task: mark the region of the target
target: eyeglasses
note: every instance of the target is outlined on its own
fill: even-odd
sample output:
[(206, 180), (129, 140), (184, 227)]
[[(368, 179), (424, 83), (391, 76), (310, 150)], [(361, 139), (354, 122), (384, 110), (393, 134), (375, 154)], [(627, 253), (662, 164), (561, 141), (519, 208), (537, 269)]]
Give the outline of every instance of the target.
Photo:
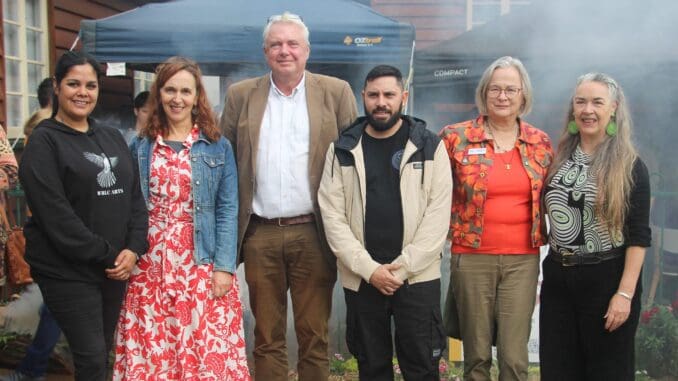
[(273, 22), (284, 21), (290, 21), (292, 20), (297, 21), (301, 21), (303, 24), (303, 19), (301, 16), (287, 12), (284, 13), (280, 15), (274, 15), (270, 16), (267, 20), (268, 25), (269, 24)]
[(490, 88), (489, 86), (487, 93), (490, 97), (495, 98), (499, 97), (503, 91), (507, 98), (512, 98), (516, 96), (520, 93), (522, 89), (521, 88), (513, 87), (502, 88), (497, 86), (491, 86)]

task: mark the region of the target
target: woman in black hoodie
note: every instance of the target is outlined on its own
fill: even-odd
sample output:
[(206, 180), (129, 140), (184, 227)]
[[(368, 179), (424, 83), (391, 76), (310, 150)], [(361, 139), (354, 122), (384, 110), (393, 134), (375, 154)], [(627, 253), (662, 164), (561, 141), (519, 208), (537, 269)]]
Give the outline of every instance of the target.
[(20, 164), (19, 175), (32, 215), (25, 227), (26, 245), (26, 258), (31, 266), (32, 275), (40, 288), (46, 304), (66, 336), (73, 355), (76, 380), (105, 380), (108, 356), (125, 289), (125, 283), (139, 256), (146, 251), (147, 212), (139, 184), (139, 177), (124, 139), (117, 130), (99, 125), (89, 116), (96, 105), (99, 92), (100, 67), (97, 61), (83, 53), (66, 52), (57, 63), (54, 78), (55, 101), (52, 118), (44, 120), (35, 129), (25, 150)]

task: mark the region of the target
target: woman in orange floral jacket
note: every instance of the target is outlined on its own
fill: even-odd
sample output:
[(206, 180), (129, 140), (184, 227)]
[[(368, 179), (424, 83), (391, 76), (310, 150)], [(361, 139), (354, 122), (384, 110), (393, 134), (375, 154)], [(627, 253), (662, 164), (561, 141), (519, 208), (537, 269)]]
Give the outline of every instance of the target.
[(476, 90), (476, 104), (481, 114), (476, 119), (444, 127), (440, 134), (446, 144), (453, 171), (454, 191), (449, 236), (452, 243), (452, 261), (448, 311), (455, 307), (458, 312), (459, 331), (464, 344), (464, 379), (489, 380), (492, 361), (492, 345), (496, 342), (501, 380), (526, 380), (528, 363), (527, 345), (531, 326), (531, 316), (534, 308), (539, 267), (539, 247), (545, 243), (545, 226), (540, 203), (540, 194), (553, 154), (550, 140), (545, 133), (523, 121), (520, 117), (530, 111), (532, 103), (532, 90), (527, 72), (519, 60), (511, 57), (501, 57), (486, 69)]

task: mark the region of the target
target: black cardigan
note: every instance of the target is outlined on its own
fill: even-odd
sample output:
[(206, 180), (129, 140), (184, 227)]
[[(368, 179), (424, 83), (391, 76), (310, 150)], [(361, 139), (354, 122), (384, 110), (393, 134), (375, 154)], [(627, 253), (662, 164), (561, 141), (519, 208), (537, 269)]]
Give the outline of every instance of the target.
[(625, 246), (636, 246), (647, 247), (651, 246), (651, 230), (649, 226), (650, 202), (651, 193), (648, 169), (641, 159), (637, 158), (634, 164), (632, 175), (634, 185), (630, 195), (629, 206), (629, 210), (627, 215), (623, 232), (624, 236)]

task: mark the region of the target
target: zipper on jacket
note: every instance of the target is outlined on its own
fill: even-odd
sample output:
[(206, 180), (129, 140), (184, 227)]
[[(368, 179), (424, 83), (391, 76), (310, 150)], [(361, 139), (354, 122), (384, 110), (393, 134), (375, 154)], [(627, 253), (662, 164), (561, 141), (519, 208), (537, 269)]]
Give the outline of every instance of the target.
[[(358, 184), (359, 194), (361, 194), (361, 200), (359, 200), (361, 204), (360, 211), (361, 209), (362, 219), (362, 232), (363, 230), (362, 244), (365, 245), (366, 241), (366, 237), (365, 208), (363, 205), (364, 200), (362, 200), (363, 196), (362, 197), (360, 175), (359, 175), (357, 166), (354, 164), (354, 169), (356, 172), (356, 177)], [(355, 155), (351, 154), (353, 157), (355, 163)]]
[(336, 144), (333, 148), (333, 156), (331, 166), (331, 179), (333, 179), (334, 171), (334, 162), (336, 158), (336, 148), (337, 150)]
[[(365, 213), (364, 198), (362, 192), (361, 181), (356, 158), (351, 149), (349, 149), (346, 147), (337, 147), (335, 142), (334, 148), (333, 163), (336, 156), (336, 150), (339, 149), (343, 150), (352, 156), (353, 160), (353, 167), (355, 172), (355, 176), (358, 186), (360, 197), (360, 208), (362, 216), (362, 231), (363, 235), (361, 244), (365, 245), (366, 230), (365, 223)], [(332, 165), (332, 169), (335, 167)], [(332, 178), (333, 176), (333, 170), (332, 172)]]
[[(412, 144), (416, 149), (406, 158), (404, 155), (402, 156), (399, 171), (399, 187), (402, 187), (402, 182), (403, 176), (407, 163), (406, 161), (404, 166), (402, 164), (402, 160), (408, 160), (422, 149), (418, 147), (408, 138), (408, 139), (403, 150), (403, 154), (406, 149), (408, 144)], [(401, 243), (401, 248), (405, 246), (405, 236), (404, 231), (406, 223), (405, 218), (404, 209), (405, 211), (404, 199), (401, 193), (401, 208), (403, 211), (403, 235)], [(425, 166), (425, 162), (422, 162), (422, 175), (420, 185), (423, 190), (423, 174)]]

